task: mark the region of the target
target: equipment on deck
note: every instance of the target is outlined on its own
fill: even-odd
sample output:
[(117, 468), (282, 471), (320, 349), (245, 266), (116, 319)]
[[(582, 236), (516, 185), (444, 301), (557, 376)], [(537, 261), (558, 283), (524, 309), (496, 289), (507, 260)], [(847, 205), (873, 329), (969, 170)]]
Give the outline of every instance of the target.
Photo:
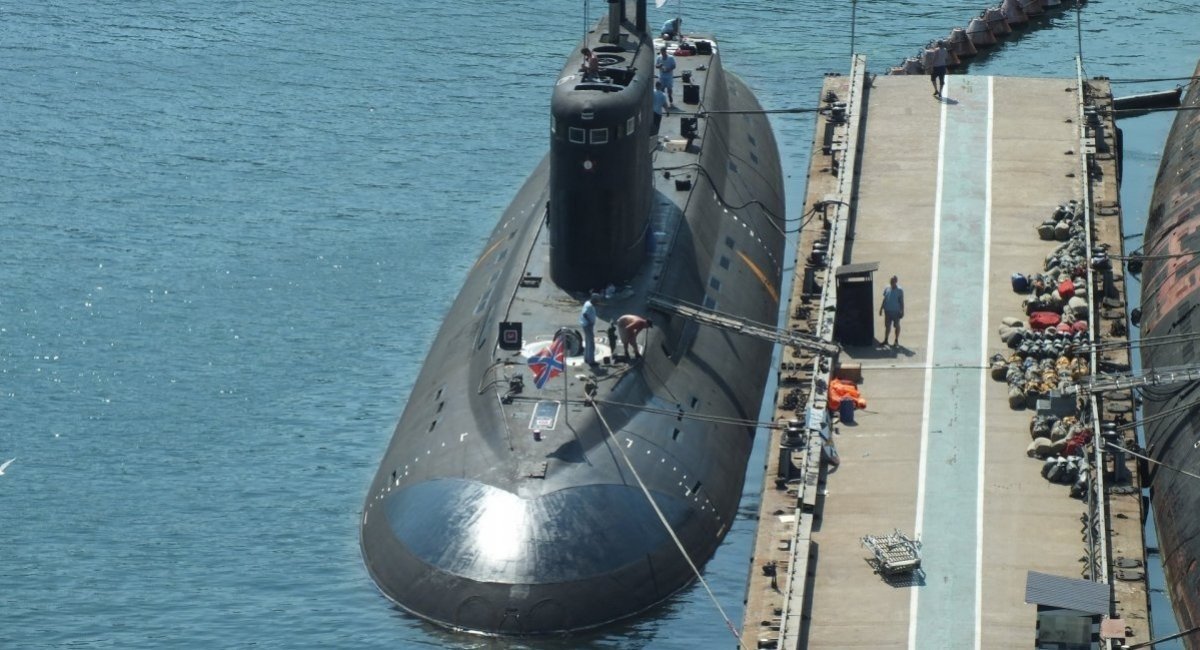
[(892, 534), (879, 536), (873, 535), (868, 535), (861, 538), (862, 545), (870, 549), (874, 556), (872, 560), (868, 560), (878, 574), (889, 576), (913, 572), (921, 568), (921, 542), (910, 538), (896, 529)]

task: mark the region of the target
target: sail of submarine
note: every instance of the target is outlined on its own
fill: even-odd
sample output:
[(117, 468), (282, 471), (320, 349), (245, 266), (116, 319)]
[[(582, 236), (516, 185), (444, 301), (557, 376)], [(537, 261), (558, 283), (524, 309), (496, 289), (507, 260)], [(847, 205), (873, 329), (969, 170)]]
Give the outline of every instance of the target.
[[(600, 76), (583, 79), (580, 54), (570, 55), (553, 89), (549, 152), (521, 188), (486, 243), (434, 341), (365, 499), (359, 535), (366, 570), (384, 595), (406, 611), (450, 629), (489, 635), (548, 635), (596, 627), (646, 611), (688, 585), (696, 576), (670, 532), (699, 567), (713, 554), (735, 518), (772, 350), (771, 343), (702, 325), (649, 307), (650, 295), (695, 304), (758, 322), (776, 322), (783, 260), (783, 180), (775, 138), (756, 98), (744, 82), (724, 69), (714, 40), (689, 37), (694, 53), (648, 34), (645, 0), (611, 0), (609, 13), (583, 40), (600, 57)], [(664, 45), (677, 54), (678, 70), (696, 88), (674, 93), (678, 108), (663, 119), (661, 136), (652, 135), (656, 48)], [(568, 328), (566, 373), (537, 389), (525, 359), (547, 346), (561, 328)], [(642, 335), (643, 359), (628, 362), (603, 330), (625, 313), (649, 317), (655, 325)], [(594, 303), (599, 315), (596, 370), (582, 362), (580, 307), (594, 289), (616, 288)]]
[[(1200, 158), (1200, 69), (1198, 65), (1164, 147), (1144, 233), (1144, 265), (1142, 282), (1141, 355), (1145, 372), (1200, 363)], [(1142, 393), (1146, 453), (1158, 463), (1149, 466), (1148, 481), (1167, 587), (1181, 631), (1200, 627), (1200, 478), (1200, 407), (1200, 382), (1145, 389)], [(1184, 637), (1189, 648), (1200, 648), (1200, 633)]]

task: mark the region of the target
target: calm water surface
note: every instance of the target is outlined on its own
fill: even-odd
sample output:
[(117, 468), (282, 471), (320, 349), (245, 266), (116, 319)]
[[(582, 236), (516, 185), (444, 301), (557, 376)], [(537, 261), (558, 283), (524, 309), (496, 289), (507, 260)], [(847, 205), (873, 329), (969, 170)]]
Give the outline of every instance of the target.
[[(701, 589), (688, 589), (653, 615), (583, 640), (508, 643), (443, 634), (390, 608), (368, 580), (359, 557), (356, 527), (363, 496), (440, 320), (504, 206), (544, 152), (551, 82), (587, 23), (579, 3), (543, 0), (429, 2), (94, 2), (49, 0), (1, 8), (0, 77), (0, 460), (17, 457), (0, 481), (0, 647), (260, 647), (502, 647), (687, 648), (732, 647), (732, 638)], [(819, 0), (702, 2), (685, 2), (685, 27), (719, 34), (726, 64), (747, 79), (768, 109), (813, 106), (823, 73), (848, 69), (850, 2)], [(1086, 71), (1119, 79), (1189, 75), (1200, 52), (1200, 11), (1189, 2), (1092, 0), (1082, 11)], [(979, 12), (982, 2), (858, 1), (855, 44), (878, 73)], [(1076, 16), (1065, 12), (971, 67), (976, 74), (1073, 76)], [(737, 525), (705, 572), (723, 606), (739, 623), (757, 502), (749, 489)], [(1126, 210), (1143, 213), (1170, 115), (1126, 121)], [(785, 162), (790, 213), (800, 213), (812, 118), (787, 116), (775, 121)], [(762, 451), (752, 462), (750, 485), (761, 480)], [(1158, 82), (1119, 86), (1129, 92), (1170, 86)]]

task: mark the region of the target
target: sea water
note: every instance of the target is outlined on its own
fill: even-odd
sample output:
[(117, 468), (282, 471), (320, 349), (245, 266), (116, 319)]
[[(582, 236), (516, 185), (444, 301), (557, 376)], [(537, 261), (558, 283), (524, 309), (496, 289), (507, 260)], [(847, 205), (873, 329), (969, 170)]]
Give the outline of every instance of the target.
[[(425, 2), (403, 0), (126, 3), (50, 0), (3, 7), (0, 65), (0, 461), (17, 458), (0, 478), (0, 648), (165, 648), (493, 647), (694, 648), (733, 647), (733, 637), (705, 592), (696, 586), (629, 623), (565, 641), (497, 641), (443, 633), (396, 610), (376, 592), (361, 563), (357, 535), (362, 499), (442, 317), (504, 207), (547, 149), (549, 92), (562, 63), (605, 4), (544, 0)], [(824, 72), (847, 72), (852, 45), (878, 74), (977, 14), (984, 5), (954, 0), (683, 2), (684, 30), (716, 33), (726, 66), (747, 79), (767, 109), (814, 107)], [(1189, 76), (1200, 51), (1200, 11), (1191, 2), (1091, 0), (1079, 13), (1086, 72), (1121, 80)], [(1073, 77), (1078, 44), (1074, 9), (1055, 15), (971, 66), (972, 74)], [(725, 612), (740, 626), (763, 457), (761, 447), (751, 466), (738, 522), (704, 572)], [(1144, 211), (1171, 113), (1125, 120), (1125, 209), (1135, 224)], [(773, 116), (783, 156), (790, 216), (802, 214), (812, 115)], [(1118, 95), (1170, 87), (1177, 81), (1117, 84)], [(680, 8), (674, 1), (649, 15), (657, 25)]]

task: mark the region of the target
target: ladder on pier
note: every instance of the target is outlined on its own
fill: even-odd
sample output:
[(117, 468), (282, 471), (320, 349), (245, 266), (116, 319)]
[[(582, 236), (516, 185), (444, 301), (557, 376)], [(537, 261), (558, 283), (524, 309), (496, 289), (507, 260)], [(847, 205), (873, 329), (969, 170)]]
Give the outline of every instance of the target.
[(708, 309), (699, 305), (657, 294), (651, 294), (647, 299), (649, 306), (696, 322), (741, 334), (833, 357), (841, 353), (841, 347), (837, 344), (813, 335), (773, 327), (721, 312)]

